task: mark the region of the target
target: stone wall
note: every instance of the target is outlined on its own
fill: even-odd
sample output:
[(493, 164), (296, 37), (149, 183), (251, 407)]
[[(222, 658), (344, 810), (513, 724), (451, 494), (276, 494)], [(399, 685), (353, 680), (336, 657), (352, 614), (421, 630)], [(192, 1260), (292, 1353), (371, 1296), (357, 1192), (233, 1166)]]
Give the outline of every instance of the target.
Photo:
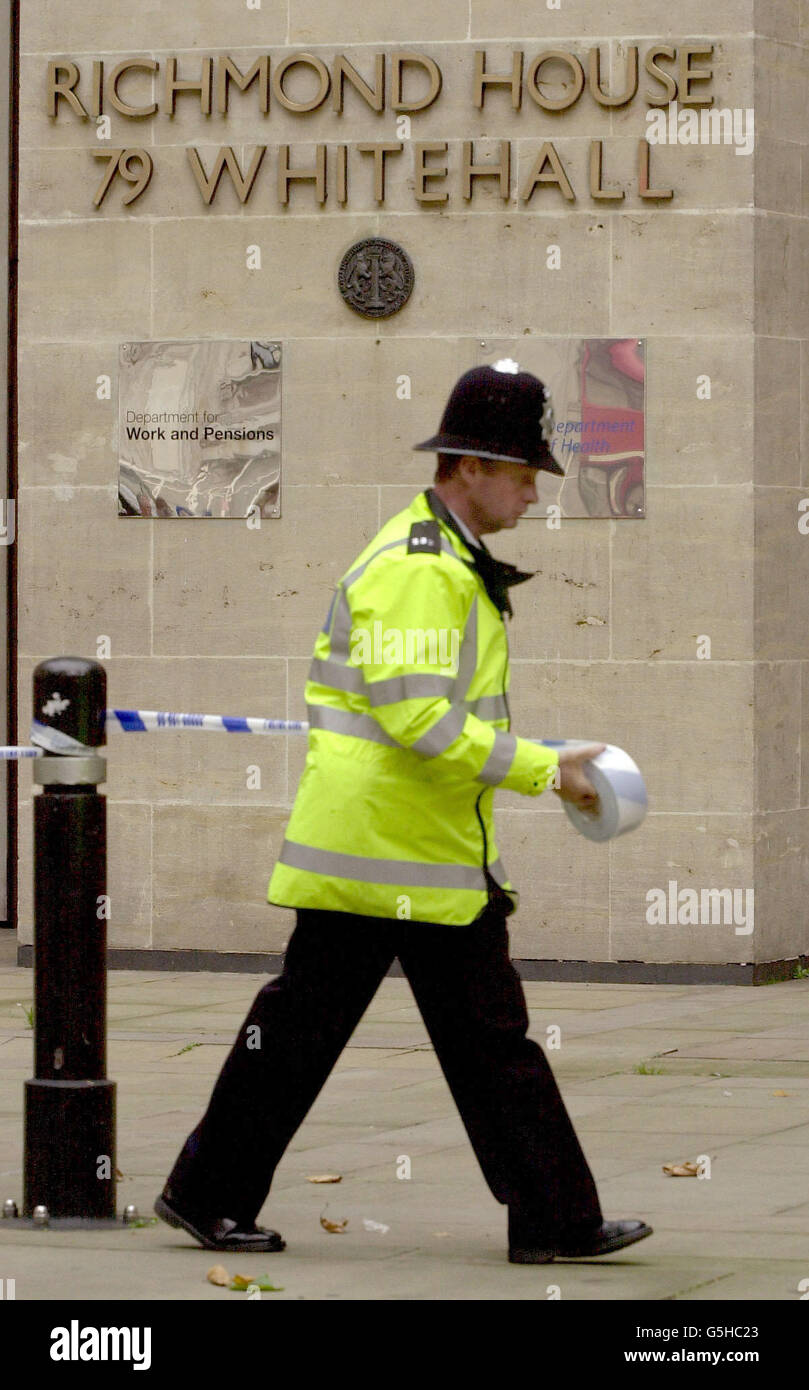
[[(807, 284), (805, 89), (809, 18), (806, 0), (774, 7), (747, 0), (603, 3), (563, 0), (558, 11), (527, 0), (355, 5), (319, 0), (247, 7), (191, 0), (180, 9), (110, 0), (103, 10), (32, 0), (23, 7), (21, 78), (19, 742), (28, 741), (32, 667), (47, 655), (95, 655), (98, 636), (110, 637), (110, 705), (301, 717), (308, 657), (334, 582), (383, 521), (431, 479), (432, 459), (409, 448), (436, 429), (447, 393), (461, 370), (505, 352), (529, 369), (542, 336), (639, 336), (648, 340), (646, 519), (565, 519), (558, 531), (533, 518), (492, 541), (494, 552), (539, 573), (515, 594), (511, 632), (514, 729), (533, 736), (600, 738), (628, 749), (646, 775), (651, 809), (641, 829), (608, 845), (589, 845), (573, 832), (556, 797), (499, 796), (500, 852), (523, 896), (511, 929), (512, 955), (525, 960), (722, 964), (772, 961), (809, 951), (805, 912), (807, 777), (798, 760), (806, 646), (805, 539), (797, 531), (797, 501), (806, 490)], [(181, 96), (175, 113), (133, 123), (113, 114), (112, 145), (144, 145), (155, 157), (156, 176), (137, 202), (92, 208), (94, 126), (44, 113), (47, 60), (176, 55), (189, 74), (204, 54), (229, 53), (244, 72), (257, 53), (305, 50), (330, 62), (338, 51), (367, 69), (369, 53), (405, 48), (432, 55), (445, 75), (440, 101), (413, 119), (412, 140), (449, 142), (447, 204), (417, 204), (404, 154), (391, 161), (385, 206), (377, 206), (367, 169), (354, 178), (349, 205), (315, 204), (311, 186), (296, 186), (280, 207), (270, 174), (244, 206), (229, 187), (205, 208), (187, 171), (187, 145), (206, 159), (229, 143), (245, 168), (255, 143), (289, 142), (301, 164), (319, 142), (395, 139), (395, 116), (348, 100), (340, 125), (330, 109), (302, 116), (273, 107), (267, 121), (237, 92), (226, 119)], [(304, 759), (303, 739), (111, 734), (109, 743), (110, 945), (142, 949), (276, 952), (288, 941), (293, 915), (265, 904), (266, 886)], [(275, 337), (284, 341), (282, 518), (251, 531), (239, 522), (174, 523), (118, 519), (116, 401), (95, 398), (98, 376), (116, 378), (118, 344), (131, 339)], [(628, 45), (699, 43), (713, 43), (715, 106), (756, 109), (758, 141), (753, 158), (718, 144), (654, 148), (654, 182), (677, 189), (669, 203), (641, 199), (635, 169), (646, 104), (603, 110), (587, 92), (569, 112), (550, 113), (496, 90), (475, 110), (468, 85), (475, 48), (485, 48), (490, 70), (507, 71), (513, 50), (603, 48), (619, 82)], [(349, 244), (371, 234), (402, 242), (416, 266), (416, 289), (403, 311), (382, 323), (355, 316), (336, 293), (336, 267)], [(488, 179), (464, 203), (459, 189), (460, 141), (511, 139), (517, 189), (542, 140), (554, 140), (578, 197), (569, 204), (553, 189), (504, 204)], [(755, 931), (739, 935), (732, 923), (648, 925), (645, 894), (674, 880), (680, 887), (756, 889)], [(31, 942), (31, 768), (20, 766), (20, 940)], [(627, 189), (623, 203), (592, 200), (587, 187), (590, 140), (605, 140), (605, 183)], [(151, 78), (130, 74), (130, 100), (145, 101)], [(263, 247), (263, 270), (246, 269), (247, 245)], [(562, 269), (546, 270), (547, 245), (562, 247)], [(262, 789), (247, 790), (247, 765), (261, 766)], [(411, 376), (412, 400), (397, 399), (396, 378)], [(697, 399), (697, 377), (710, 376), (711, 400)], [(698, 639), (708, 635), (712, 659), (697, 659)]]
[(809, 724), (809, 664), (809, 613), (805, 597), (809, 589), (809, 536), (799, 532), (800, 504), (809, 492), (809, 158), (805, 97), (809, 76), (809, 5), (770, 7), (759, 0), (756, 6), (755, 103), (759, 133), (755, 158), (755, 429), (753, 437), (754, 551), (754, 739), (755, 743), (754, 862), (761, 959), (779, 959), (809, 949), (809, 862)]
[[(5, 133), (0, 150), (0, 186), (3, 190), (0, 215), (0, 237), (3, 245), (8, 245), (9, 221), (9, 63), (11, 43), (10, 4), (4, 3), (0, 8), (0, 22), (3, 36), (0, 42), (0, 126)], [(12, 558), (7, 549), (2, 552), (0, 571), (0, 642), (3, 654), (0, 670), (0, 724), (5, 734), (9, 717), (7, 696), (8, 666), (8, 584), (7, 561)], [(0, 438), (3, 442), (0, 451), (0, 496), (4, 500), (0, 522), (4, 546), (14, 545), (15, 519), (7, 505), (9, 494), (9, 460), (6, 442), (8, 434), (7, 393), (0, 398)], [(9, 899), (6, 868), (8, 851), (7, 825), (4, 821), (0, 828), (0, 923), (8, 921)], [(8, 380), (8, 278), (4, 277), (0, 297), (0, 369)], [(7, 763), (0, 771), (0, 798), (3, 806), (9, 803), (9, 771)]]

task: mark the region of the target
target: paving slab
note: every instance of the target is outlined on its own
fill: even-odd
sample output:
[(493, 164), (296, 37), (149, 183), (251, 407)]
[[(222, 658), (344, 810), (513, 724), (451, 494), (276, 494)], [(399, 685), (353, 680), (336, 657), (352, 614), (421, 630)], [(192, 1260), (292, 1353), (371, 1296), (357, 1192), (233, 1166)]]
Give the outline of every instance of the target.
[(761, 1134), (759, 1141), (760, 1146), (766, 1150), (772, 1145), (782, 1145), (789, 1148), (795, 1147), (805, 1150), (809, 1147), (809, 1125), (799, 1124), (793, 1127), (785, 1127), (780, 1130)]
[[(245, 1274), (270, 1273), (283, 1290), (262, 1297), (286, 1300), (571, 1300), (799, 1301), (799, 1280), (809, 1277), (809, 1049), (809, 980), (767, 987), (596, 985), (526, 981), (532, 1037), (544, 1046), (549, 1023), (562, 1027), (562, 1048), (545, 1051), (573, 1116), (608, 1216), (644, 1216), (656, 1229), (652, 1239), (608, 1259), (519, 1268), (506, 1262), (506, 1212), (486, 1186), (405, 979), (386, 978), (277, 1170), (261, 1221), (283, 1231), (289, 1248), (280, 1255), (218, 1258), (163, 1224), (100, 1232), (24, 1231), (0, 1220), (0, 1262), (19, 1299), (136, 1299), (232, 1301), (244, 1296), (207, 1284), (204, 1274), (213, 1262)], [(109, 978), (109, 1072), (118, 1089), (118, 1205), (134, 1201), (145, 1218), (185, 1135), (200, 1116), (241, 1021), (268, 975), (111, 971)], [(32, 971), (9, 964), (0, 968), (0, 1195), (21, 1196), (23, 1080), (33, 1073), (33, 1036), (16, 1004), (32, 999)], [(672, 1179), (662, 1174), (662, 1164), (703, 1154), (712, 1156), (711, 1179)], [(340, 1237), (323, 1232), (319, 1217), (322, 1210), (350, 1221)], [(310, 1185), (308, 1175), (339, 1171), (341, 1184)], [(397, 1159), (404, 1153), (412, 1160), (409, 1180), (397, 1177)], [(389, 1226), (385, 1235), (364, 1230), (363, 1219)], [(638, 1065), (659, 1068), (660, 1074), (642, 1074)]]
[(699, 1107), (698, 1124), (693, 1123), (696, 1116), (685, 1117), (685, 1102), (670, 1106), (661, 1101), (625, 1102), (588, 1117), (590, 1128), (598, 1127), (599, 1121), (612, 1132), (636, 1132), (641, 1128), (650, 1133), (681, 1135), (685, 1127), (704, 1134), (704, 1142), (717, 1142), (720, 1136), (727, 1134), (754, 1137), (779, 1131), (788, 1127), (786, 1122), (769, 1110), (761, 1114), (749, 1107), (729, 1109)]
[[(746, 1261), (744, 1269), (731, 1270), (717, 1279), (708, 1279), (694, 1283), (672, 1295), (676, 1300), (685, 1299), (696, 1301), (798, 1301), (805, 1297), (806, 1285), (800, 1286), (809, 1276), (809, 1259), (790, 1261), (777, 1259), (765, 1262)], [(755, 1344), (751, 1341), (750, 1346), (736, 1346), (737, 1350), (751, 1350)]]
[(809, 1061), (809, 1044), (805, 1032), (803, 1037), (771, 1037), (758, 1033), (747, 1036), (736, 1035), (723, 1038), (716, 1037), (710, 1042), (693, 1043), (680, 1051), (683, 1057), (707, 1057), (729, 1060), (741, 1059)]

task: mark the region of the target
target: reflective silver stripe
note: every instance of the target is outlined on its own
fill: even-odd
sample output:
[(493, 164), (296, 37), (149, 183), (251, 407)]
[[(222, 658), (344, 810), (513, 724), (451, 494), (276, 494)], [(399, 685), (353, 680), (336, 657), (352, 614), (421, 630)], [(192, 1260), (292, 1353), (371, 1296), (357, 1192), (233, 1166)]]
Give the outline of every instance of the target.
[[(386, 551), (409, 543), (409, 536), (389, 543), (379, 549), (362, 564), (342, 578), (333, 600), (334, 614), (330, 639), (330, 656), (347, 661), (349, 656), (349, 644), (352, 627), (351, 611), (344, 590), (361, 576), (376, 557)], [(460, 562), (465, 563), (442, 534), (441, 541), (441, 550)], [(466, 689), (474, 671), (476, 660), (475, 651), (469, 677), (464, 687)], [(462, 646), (458, 669), (464, 669), (463, 664), (464, 655)], [(467, 653), (467, 662), (471, 659)]]
[(506, 700), (503, 695), (480, 697), (473, 700), (467, 700), (463, 702), (464, 709), (481, 719), (492, 720), (508, 718), (508, 709)]
[[(455, 678), (434, 673), (419, 673), (390, 678), (366, 684), (361, 669), (349, 663), (345, 664), (331, 659), (313, 658), (308, 675), (310, 681), (330, 688), (366, 695), (372, 707), (392, 704), (407, 699), (435, 696), (451, 699)], [(505, 716), (505, 707), (501, 697), (486, 697), (482, 700), (469, 703), (468, 712), (477, 712), (477, 706), (481, 705), (487, 708), (492, 701), (503, 704), (502, 714), (485, 714), (480, 717), (493, 718)]]
[(501, 887), (508, 882), (508, 876), (500, 859), (499, 858), (487, 866), (490, 874)]
[(372, 707), (396, 703), (402, 700), (428, 697), (434, 695), (450, 699), (453, 693), (454, 677), (431, 673), (418, 673), (405, 675), (367, 683), (364, 688)]
[(444, 752), (461, 735), (467, 715), (460, 707), (452, 706), (432, 727), (427, 733), (410, 746), (411, 751), (430, 757), (434, 757)]
[(324, 624), (321, 630), (324, 634), (328, 634), (331, 623), (332, 613), (337, 595), (337, 591), (336, 589), (332, 596)]
[[(388, 735), (371, 715), (343, 710), (323, 705), (307, 704), (307, 710), (310, 727), (343, 734), (380, 743), (386, 746), (400, 748), (405, 747)], [(411, 746), (411, 750), (424, 756), (437, 756), (453, 743), (462, 731), (467, 713), (453, 705), (448, 711), (424, 736)]]
[[(372, 741), (393, 747), (405, 747), (386, 733), (371, 715), (321, 705), (307, 704), (310, 726)], [(469, 709), (452, 704), (446, 714), (424, 735), (411, 746), (410, 750), (423, 756), (434, 757), (445, 751), (461, 735)], [(513, 759), (517, 741), (513, 735), (496, 730), (493, 748), (477, 779), (496, 786), (507, 773)], [(391, 685), (400, 681), (448, 681), (443, 677), (399, 677), (380, 684)], [(399, 693), (391, 701), (371, 700), (376, 705), (393, 702), (405, 698), (414, 698), (412, 691), (406, 696)], [(337, 665), (337, 675), (346, 669)], [(502, 697), (483, 697), (494, 701)], [(443, 694), (447, 692), (437, 689), (434, 693)], [(433, 693), (420, 689), (419, 694)]]
[(516, 752), (516, 738), (513, 734), (495, 730), (494, 744), (488, 757), (476, 780), (495, 786), (500, 784), (509, 771)]
[(478, 605), (477, 594), (475, 594), (467, 621), (459, 655), (458, 670), (455, 683), (454, 698), (457, 702), (463, 700), (476, 671), (478, 662), (477, 645), (477, 619)]
[[(486, 890), (486, 884), (481, 868), (448, 864), (432, 864), (358, 856), (315, 848), (285, 839), (278, 860), (287, 866), (321, 874), (363, 882), (435, 888)], [(493, 873), (494, 864), (488, 868)]]
[(346, 574), (341, 582), (343, 586), (347, 587), (350, 585), (363, 574), (370, 563), (379, 555), (390, 549), (395, 548), (399, 546), (408, 544), (409, 536), (386, 544), (376, 551), (361, 565), (352, 571)]
[(329, 659), (313, 658), (308, 675), (309, 681), (332, 688), (362, 694), (366, 693), (364, 677), (361, 669), (351, 664), (345, 664)]
[(372, 716), (333, 708), (327, 706), (307, 704), (307, 710), (310, 729), (319, 729), (355, 737), (393, 747), (401, 747), (396, 741), (388, 736)]
[(334, 616), (330, 638), (330, 652), (332, 657), (342, 659), (347, 662), (349, 655), (349, 644), (352, 625), (351, 613), (347, 599), (342, 587), (337, 590)]

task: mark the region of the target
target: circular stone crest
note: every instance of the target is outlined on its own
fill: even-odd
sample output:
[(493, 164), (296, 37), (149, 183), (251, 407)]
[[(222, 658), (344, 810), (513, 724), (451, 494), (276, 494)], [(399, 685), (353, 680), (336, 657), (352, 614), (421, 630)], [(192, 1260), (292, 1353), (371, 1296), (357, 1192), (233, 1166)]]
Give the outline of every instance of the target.
[(415, 278), (412, 262), (401, 246), (382, 238), (369, 238), (355, 244), (343, 255), (338, 274), (338, 284), (342, 297), (355, 311), (367, 317), (380, 318), (389, 316), (396, 312), (405, 304), (411, 293)]

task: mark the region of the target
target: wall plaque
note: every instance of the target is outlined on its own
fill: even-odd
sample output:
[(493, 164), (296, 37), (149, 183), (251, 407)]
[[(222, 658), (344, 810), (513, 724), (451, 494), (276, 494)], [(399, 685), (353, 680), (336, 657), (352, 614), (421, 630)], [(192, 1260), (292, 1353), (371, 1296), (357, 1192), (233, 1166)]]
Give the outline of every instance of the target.
[(276, 341), (203, 341), (126, 342), (119, 350), (119, 516), (238, 518), (254, 515), (271, 519), (280, 516), (282, 345)]
[(373, 318), (387, 317), (398, 311), (409, 298), (414, 282), (414, 269), (409, 257), (400, 245), (382, 238), (370, 238), (354, 244), (343, 257), (338, 274), (340, 292), (347, 303), (360, 314)]
[(645, 517), (646, 342), (640, 338), (541, 338), (528, 335), (517, 339), (478, 339), (475, 365), (502, 363), (500, 369), (530, 371), (549, 387), (554, 415), (551, 449), (566, 477), (542, 471), (535, 476), (539, 502), (528, 509), (525, 516), (547, 519), (549, 506), (557, 509), (560, 517), (600, 517), (639, 520)]

